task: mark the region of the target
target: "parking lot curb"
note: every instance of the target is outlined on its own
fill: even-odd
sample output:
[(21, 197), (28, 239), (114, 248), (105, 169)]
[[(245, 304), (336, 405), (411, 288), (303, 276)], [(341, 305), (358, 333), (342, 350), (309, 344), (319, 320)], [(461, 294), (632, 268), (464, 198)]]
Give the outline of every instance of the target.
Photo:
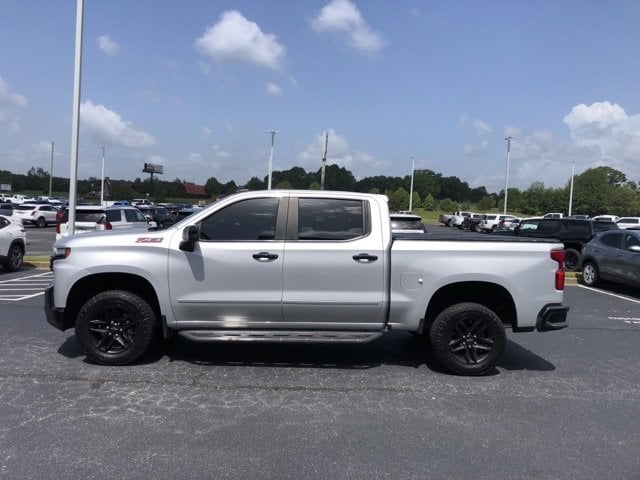
[(23, 264), (24, 267), (42, 269), (49, 269), (49, 262), (47, 261), (24, 261)]

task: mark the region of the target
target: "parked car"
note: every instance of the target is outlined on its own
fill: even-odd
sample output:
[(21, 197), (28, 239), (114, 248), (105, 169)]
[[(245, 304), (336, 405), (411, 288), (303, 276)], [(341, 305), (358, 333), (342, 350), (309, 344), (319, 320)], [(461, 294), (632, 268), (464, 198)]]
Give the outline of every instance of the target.
[[(155, 223), (149, 223), (144, 215), (137, 208), (129, 206), (103, 207), (99, 205), (76, 205), (75, 226), (74, 233), (78, 234), (87, 232), (129, 228), (141, 228), (156, 227)], [(62, 237), (68, 235), (68, 209), (64, 209), (58, 216), (56, 224), (56, 241)]]
[(548, 213), (542, 216), (546, 219), (548, 218), (555, 219), (563, 218), (565, 214), (557, 212), (551, 212), (553, 213)]
[(35, 201), (35, 198), (19, 194), (14, 194), (16, 195), (12, 195), (9, 199), (13, 204), (17, 204), (30, 203)]
[(489, 232), (498, 230), (501, 221), (503, 220), (517, 218), (516, 216), (510, 215), (490, 214), (486, 214), (484, 219), (482, 219), (479, 225), (479, 230), (485, 232)]
[(14, 206), (13, 204), (9, 202), (4, 202), (6, 203), (0, 203), (0, 215), (3, 215), (8, 217), (12, 217), (13, 213)]
[(176, 217), (169, 209), (161, 207), (155, 206), (140, 206), (140, 205), (136, 207), (145, 215), (148, 220), (155, 222), (158, 228), (164, 228), (173, 225), (176, 221)]
[(618, 221), (620, 217), (615, 215), (599, 215), (591, 218), (591, 220), (596, 221), (609, 221), (616, 222)]
[(17, 271), (22, 267), (24, 255), (26, 250), (26, 233), (24, 227), (21, 222), (13, 221), (10, 218), (0, 215), (0, 263), (6, 271), (11, 272)]
[(449, 223), (449, 226), (453, 226), (461, 228), (463, 222), (465, 218), (470, 217), (475, 213), (468, 211), (456, 211), (458, 212), (454, 212), (452, 217)]
[(390, 217), (392, 233), (426, 233), (427, 229), (422, 219), (419, 215), (398, 213), (396, 214), (390, 214)]
[(523, 220), (515, 233), (521, 237), (550, 238), (562, 242), (565, 248), (565, 268), (569, 271), (576, 271), (580, 269), (582, 262), (582, 254), (583, 246), (593, 238), (596, 233), (605, 230), (617, 229), (617, 225), (613, 222), (595, 222), (588, 220), (583, 220), (563, 218), (543, 218), (535, 221), (535, 225), (527, 223)]
[(33, 225), (39, 228), (43, 228), (56, 223), (58, 208), (52, 205), (46, 204), (24, 203), (13, 206), (13, 218), (16, 219), (21, 220), (23, 225)]
[(640, 228), (640, 217), (621, 217), (617, 222), (618, 228), (623, 229), (636, 228)]
[(479, 223), (487, 216), (484, 214), (473, 214), (469, 217), (465, 217), (462, 224), (459, 228), (464, 230), (475, 231), (473, 232), (479, 231)]
[(513, 231), (519, 224), (521, 219), (518, 217), (510, 216), (506, 216), (500, 220), (498, 227), (499, 230), (508, 230)]
[(180, 221), (185, 218), (196, 212), (202, 210), (202, 207), (193, 207), (191, 206), (187, 207), (179, 208), (176, 214), (176, 222)]
[(626, 230), (615, 230), (598, 233), (583, 249), (583, 264), (582, 279), (583, 283), (589, 286), (594, 286), (605, 280), (636, 287), (640, 287), (640, 230)]

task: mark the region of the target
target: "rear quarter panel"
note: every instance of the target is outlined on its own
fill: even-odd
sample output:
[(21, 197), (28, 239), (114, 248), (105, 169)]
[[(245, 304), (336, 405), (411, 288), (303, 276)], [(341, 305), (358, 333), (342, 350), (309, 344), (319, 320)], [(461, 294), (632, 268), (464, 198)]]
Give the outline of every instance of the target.
[[(393, 328), (414, 330), (425, 315), (430, 300), (441, 287), (470, 281), (487, 282), (501, 286), (511, 294), (516, 307), (518, 327), (534, 326), (540, 309), (548, 303), (562, 303), (563, 291), (555, 289), (555, 273), (558, 266), (549, 253), (552, 248), (562, 248), (562, 244), (537, 242), (533, 243), (498, 241), (404, 240), (395, 240), (392, 246), (391, 256), (390, 295), (391, 303), (389, 323)], [(464, 290), (459, 294), (464, 297)]]

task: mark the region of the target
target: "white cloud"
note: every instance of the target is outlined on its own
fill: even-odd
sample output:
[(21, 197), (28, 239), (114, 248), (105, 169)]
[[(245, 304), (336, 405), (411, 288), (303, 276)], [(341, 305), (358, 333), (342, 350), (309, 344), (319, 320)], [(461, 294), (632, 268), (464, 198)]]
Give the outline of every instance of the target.
[(265, 87), (265, 91), (267, 95), (272, 96), (280, 96), (284, 93), (281, 87), (275, 84), (271, 83), (267, 83)]
[(100, 35), (96, 40), (98, 46), (100, 50), (101, 50), (105, 53), (110, 56), (115, 56), (119, 51), (120, 45), (111, 39), (109, 35)]
[(564, 119), (570, 131), (570, 135), (576, 147), (591, 153), (594, 160), (611, 166), (634, 178), (640, 177), (640, 167), (637, 162), (640, 157), (640, 115), (628, 115), (620, 105), (606, 102), (596, 102), (589, 106), (583, 104), (575, 106)]
[(492, 128), (490, 126), (480, 119), (475, 119), (474, 122), (474, 126), (478, 134), (488, 134), (492, 132)]
[(23, 107), (27, 105), (27, 99), (24, 95), (13, 92), (11, 88), (7, 82), (0, 78), (0, 105), (14, 106)]
[(27, 99), (24, 95), (16, 93), (13, 91), (7, 82), (0, 78), (0, 125), (9, 132), (16, 132), (21, 130), (21, 118), (15, 113), (15, 109), (27, 106)]
[(488, 140), (484, 140), (480, 142), (475, 144), (469, 144), (464, 146), (463, 149), (464, 154), (468, 156), (477, 156), (481, 154), (486, 150), (488, 146)]
[(332, 0), (329, 4), (325, 5), (311, 22), (313, 30), (319, 33), (330, 31), (346, 36), (347, 42), (349, 46), (357, 50), (370, 54), (375, 53), (385, 45), (382, 36), (371, 28), (363, 18), (359, 10), (353, 3), (348, 0)]
[(102, 144), (120, 146), (132, 148), (140, 148), (153, 145), (157, 142), (150, 134), (136, 129), (131, 123), (122, 119), (120, 115), (102, 105), (95, 105), (90, 101), (86, 101), (81, 104), (81, 126), (85, 128), (91, 138), (98, 143)]
[(285, 47), (278, 42), (275, 34), (265, 34), (256, 23), (250, 21), (237, 11), (231, 10), (221, 14), (220, 21), (207, 29), (204, 35), (196, 40), (195, 46), (198, 51), (218, 61), (242, 61), (274, 70), (279, 70), (285, 55)]
[[(336, 164), (352, 172), (356, 178), (361, 178), (372, 175), (372, 172), (385, 171), (391, 166), (389, 162), (377, 159), (368, 153), (353, 149), (348, 143), (345, 137), (337, 133), (332, 129), (328, 129), (327, 164)], [(302, 167), (309, 171), (317, 171), (320, 167), (325, 145), (325, 133), (323, 132), (316, 135), (312, 141), (303, 151), (298, 154), (298, 161), (297, 165)]]

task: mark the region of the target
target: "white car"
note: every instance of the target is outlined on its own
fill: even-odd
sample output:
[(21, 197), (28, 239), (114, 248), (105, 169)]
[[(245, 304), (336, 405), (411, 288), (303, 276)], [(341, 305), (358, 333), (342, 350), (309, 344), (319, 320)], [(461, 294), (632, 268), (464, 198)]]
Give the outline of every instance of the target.
[(14, 222), (10, 219), (0, 214), (0, 262), (6, 271), (13, 272), (17, 271), (21, 268), (26, 248), (26, 233), (24, 228), (20, 222)]
[(606, 221), (617, 222), (620, 218), (619, 216), (613, 215), (599, 215), (591, 218), (592, 221)]
[(518, 218), (518, 217), (511, 215), (490, 214), (486, 214), (479, 224), (478, 229), (482, 232), (490, 232), (498, 230), (500, 226), (501, 221), (505, 220), (509, 220)]
[[(134, 207), (130, 206), (124, 206), (104, 207), (97, 205), (76, 205), (76, 211), (75, 226), (74, 233), (78, 234), (82, 233), (127, 228), (148, 228), (157, 226), (155, 222), (148, 222), (146, 218), (141, 211)], [(62, 237), (68, 235), (68, 209), (61, 211), (56, 226), (56, 241)]]
[(21, 204), (25, 203), (34, 202), (35, 198), (19, 194), (16, 194), (8, 198), (13, 204)]
[(621, 217), (616, 223), (619, 229), (640, 228), (640, 217)]
[(405, 213), (399, 213), (395, 214), (391, 213), (390, 217), (392, 232), (395, 233), (426, 233), (426, 228), (421, 217), (417, 215)]
[(39, 228), (43, 228), (50, 224), (52, 225), (56, 223), (56, 216), (59, 210), (57, 207), (47, 204), (40, 204), (24, 203), (13, 206), (13, 220), (21, 220), (23, 225), (33, 225)]

